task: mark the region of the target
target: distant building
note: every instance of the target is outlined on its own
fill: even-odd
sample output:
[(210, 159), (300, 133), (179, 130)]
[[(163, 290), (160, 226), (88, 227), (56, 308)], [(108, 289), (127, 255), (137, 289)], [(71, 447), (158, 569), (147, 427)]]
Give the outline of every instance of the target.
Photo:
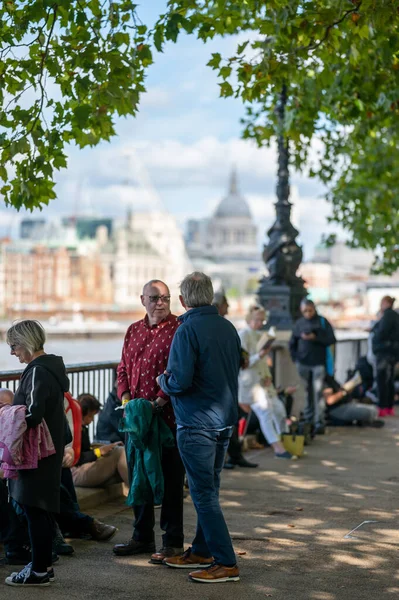
[(364, 295), (374, 259), (373, 252), (361, 249), (352, 249), (343, 242), (338, 242), (330, 247), (320, 245), (316, 247), (313, 260), (300, 265), (300, 273), (307, 283), (307, 287), (311, 295), (316, 301), (333, 302), (340, 302), (346, 299)]
[(76, 235), (78, 240), (91, 239), (95, 239), (99, 228), (101, 227), (106, 228), (109, 238), (112, 234), (113, 228), (113, 220), (110, 218), (83, 216), (71, 217), (64, 217), (61, 224), (65, 227), (76, 227)]
[(26, 218), (21, 220), (20, 225), (20, 238), (24, 240), (40, 240), (44, 238), (46, 227), (46, 219), (40, 219)]
[(186, 251), (183, 237), (174, 217), (166, 212), (155, 211), (147, 213), (129, 214), (126, 223), (115, 231), (113, 238), (112, 266), (111, 264), (115, 302), (118, 307), (133, 309), (142, 309), (140, 298), (144, 284), (153, 279), (159, 279), (163, 281), (170, 287), (172, 298), (171, 308), (180, 313), (182, 309), (178, 299), (179, 293), (179, 285), (186, 274), (193, 270), (192, 266)]
[[(76, 304), (85, 305), (113, 304), (113, 288), (109, 273), (98, 252), (80, 253), (78, 248), (68, 248), (61, 245), (47, 245), (20, 241), (3, 243), (1, 247), (0, 262), (0, 290), (3, 289), (4, 314), (15, 315), (20, 311), (37, 309), (51, 314)], [(5, 282), (1, 287), (1, 273)]]
[(195, 268), (204, 271), (216, 280), (227, 290), (234, 290), (239, 294), (244, 294), (247, 290), (249, 280), (258, 277), (264, 268), (261, 258), (261, 252), (257, 243), (257, 228), (246, 199), (239, 193), (236, 171), (231, 174), (228, 193), (219, 203), (213, 215), (206, 219), (188, 221), (186, 231), (186, 240), (187, 250)]

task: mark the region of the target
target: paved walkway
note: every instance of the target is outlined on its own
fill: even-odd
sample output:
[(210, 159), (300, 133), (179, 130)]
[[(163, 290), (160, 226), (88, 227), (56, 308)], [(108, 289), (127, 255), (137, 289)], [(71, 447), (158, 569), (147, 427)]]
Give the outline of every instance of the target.
[[(242, 582), (211, 586), (199, 585), (187, 581), (185, 572), (150, 565), (147, 558), (113, 558), (111, 544), (75, 541), (76, 556), (62, 559), (56, 568), (56, 582), (49, 591), (27, 591), (1, 587), (0, 599), (38, 598), (48, 594), (54, 600), (127, 600), (197, 600), (226, 598), (233, 600), (272, 598), (276, 600), (343, 600), (399, 598), (399, 419), (391, 419), (384, 430), (356, 429), (332, 429), (309, 448), (307, 456), (296, 462), (276, 461), (269, 450), (249, 454), (260, 463), (260, 469), (249, 471), (240, 469), (224, 472), (221, 498), (239, 559)], [(129, 539), (131, 532), (131, 512), (119, 501), (98, 508), (96, 515), (121, 528), (114, 541)], [(194, 510), (188, 498), (185, 507), (187, 543), (193, 535), (195, 524)], [(344, 537), (364, 521), (373, 521), (364, 525), (350, 538)]]

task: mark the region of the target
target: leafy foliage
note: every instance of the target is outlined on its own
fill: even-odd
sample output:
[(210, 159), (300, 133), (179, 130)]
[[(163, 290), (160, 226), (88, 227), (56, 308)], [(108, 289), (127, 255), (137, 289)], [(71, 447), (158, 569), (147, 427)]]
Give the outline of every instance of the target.
[(115, 134), (113, 116), (134, 115), (143, 89), (144, 70), (152, 61), (151, 49), (147, 42), (147, 28), (138, 21), (135, 4), (128, 0), (5, 0), (0, 7), (0, 177), (3, 182), (0, 191), (6, 203), (19, 208), (42, 207), (55, 197), (53, 171), (67, 166), (66, 145), (74, 142), (78, 147), (93, 146), (103, 140), (108, 140)]
[[(234, 55), (223, 57), (215, 52), (207, 64), (219, 73), (221, 97), (235, 96), (244, 102), (243, 136), (255, 140), (259, 146), (269, 144), (281, 133), (289, 140), (291, 163), (298, 169), (307, 169), (329, 187), (328, 197), (333, 207), (332, 220), (349, 230), (352, 245), (374, 249), (376, 253), (376, 269), (389, 273), (399, 268), (399, 251), (397, 239), (399, 228), (399, 203), (395, 190), (399, 173), (396, 160), (399, 137), (399, 4), (392, 0), (267, 0), (169, 0), (167, 13), (161, 16), (155, 28), (154, 43), (161, 51), (165, 40), (176, 41), (180, 31), (195, 32), (200, 40), (206, 41), (217, 36), (239, 34), (239, 42)], [(287, 87), (288, 99), (282, 133), (275, 110), (283, 86)], [(320, 149), (315, 160), (312, 143), (316, 138)]]

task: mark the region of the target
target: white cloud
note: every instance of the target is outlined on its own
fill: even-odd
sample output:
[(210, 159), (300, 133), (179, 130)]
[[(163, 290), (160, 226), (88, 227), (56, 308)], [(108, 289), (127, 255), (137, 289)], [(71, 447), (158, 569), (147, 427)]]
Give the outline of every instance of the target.
[(140, 102), (140, 109), (147, 108), (164, 108), (170, 106), (173, 100), (173, 93), (172, 91), (159, 86), (149, 88), (146, 93), (142, 94)]

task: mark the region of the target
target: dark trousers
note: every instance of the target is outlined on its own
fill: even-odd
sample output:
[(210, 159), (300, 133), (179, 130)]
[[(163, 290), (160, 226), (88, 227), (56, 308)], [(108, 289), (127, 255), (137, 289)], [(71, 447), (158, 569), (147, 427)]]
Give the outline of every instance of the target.
[(47, 568), (52, 566), (52, 549), (53, 527), (54, 522), (51, 513), (39, 508), (24, 505), (24, 509), (28, 524), (28, 529), (30, 538), (32, 554), (32, 570), (39, 573), (43, 573), (47, 572)]
[(55, 516), (61, 530), (64, 534), (68, 533), (72, 536), (78, 536), (89, 533), (94, 519), (80, 511), (72, 476), (71, 470), (67, 468), (63, 468), (61, 478), (60, 503), (60, 513)]
[[(164, 533), (162, 537), (163, 542), (163, 546), (178, 548), (183, 547), (184, 540), (183, 525), (183, 491), (185, 471), (177, 446), (170, 448), (164, 448), (162, 456), (162, 468), (164, 479), (164, 494), (161, 511), (160, 520), (160, 526)], [(153, 504), (148, 503), (140, 506), (134, 506), (135, 519), (134, 524), (133, 539), (145, 543), (150, 543), (154, 541), (154, 535), (155, 517)]]
[(235, 426), (228, 446), (228, 454), (231, 462), (233, 463), (238, 461), (243, 457), (241, 448), (241, 444), (239, 440), (238, 430), (238, 426)]
[(0, 479), (0, 539), (4, 544), (6, 552), (17, 552), (25, 545), (29, 545), (29, 540), (26, 527), (20, 520), (15, 512), (11, 503), (8, 498), (8, 491), (7, 486), (4, 480)]
[(219, 501), (220, 476), (223, 466), (227, 449), (232, 432), (231, 427), (220, 432), (216, 431), (195, 430), (187, 428), (182, 428), (177, 430), (177, 439), (180, 452), (187, 474), (191, 496), (197, 513), (197, 528), (195, 537), (192, 544), (193, 553), (203, 557), (213, 557), (217, 564), (229, 567), (236, 565), (236, 559), (232, 543)]
[(394, 404), (394, 397), (395, 393), (394, 386), (394, 372), (396, 361), (394, 357), (377, 356), (377, 373), (376, 377), (379, 403), (379, 407), (383, 409), (388, 408), (392, 408)]

